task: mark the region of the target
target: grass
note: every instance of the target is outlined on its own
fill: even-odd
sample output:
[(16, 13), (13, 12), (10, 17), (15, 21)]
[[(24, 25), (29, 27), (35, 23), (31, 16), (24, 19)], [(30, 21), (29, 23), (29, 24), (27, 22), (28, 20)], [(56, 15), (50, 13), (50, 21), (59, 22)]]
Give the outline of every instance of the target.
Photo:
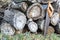
[(0, 33), (0, 40), (60, 40), (60, 35), (54, 34), (54, 33), (49, 36), (48, 34), (45, 39), (44, 36), (41, 34), (32, 34), (28, 32), (25, 33), (17, 34), (13, 36), (11, 36), (5, 35)]

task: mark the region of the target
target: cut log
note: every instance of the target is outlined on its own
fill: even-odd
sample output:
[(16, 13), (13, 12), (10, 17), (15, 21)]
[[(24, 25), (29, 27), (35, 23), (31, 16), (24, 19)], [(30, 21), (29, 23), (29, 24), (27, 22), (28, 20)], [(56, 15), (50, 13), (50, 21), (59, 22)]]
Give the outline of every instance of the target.
[(15, 30), (9, 23), (5, 22), (4, 21), (1, 25), (1, 33), (5, 34), (6, 35), (14, 35), (15, 31)]
[(33, 18), (31, 19), (36, 20), (40, 18), (44, 18), (45, 14), (44, 15), (44, 11), (42, 7), (39, 3), (36, 3), (32, 5), (28, 8), (27, 13), (27, 17), (29, 18)]
[(12, 0), (17, 3), (24, 1), (28, 1), (26, 0)]
[(26, 2), (22, 2), (21, 5), (21, 10), (25, 12), (26, 12), (28, 8), (28, 4)]
[(21, 29), (22, 31), (25, 25), (27, 20), (25, 15), (21, 12), (17, 12), (14, 16), (13, 20), (13, 24), (17, 31), (18, 29), (20, 31)]
[(8, 9), (4, 11), (4, 18), (3, 16), (4, 20), (5, 20), (11, 24), (14, 23), (12, 21), (15, 13), (12, 12), (12, 10), (8, 10)]
[(29, 19), (28, 27), (31, 32), (36, 33), (38, 29), (38, 25), (36, 23)]
[(13, 2), (12, 1), (11, 8), (18, 9), (20, 9), (25, 12), (27, 10), (28, 6), (26, 2), (17, 3), (17, 4)]
[(0, 0), (0, 7), (1, 7), (5, 6), (11, 2), (11, 0)]
[(39, 2), (36, 0), (27, 0), (29, 1), (33, 3)]
[(60, 23), (58, 23), (55, 28), (57, 34), (58, 32), (60, 35)]
[(59, 15), (56, 11), (51, 18), (51, 24), (54, 26), (58, 23), (59, 19)]
[(47, 34), (50, 35), (55, 32), (54, 28), (52, 26), (48, 26), (50, 27), (47, 29)]
[(25, 14), (21, 12), (16, 10), (7, 10), (3, 13), (6, 14), (4, 16), (4, 20), (8, 22), (16, 28), (16, 30), (23, 30), (24, 27), (26, 23), (26, 19), (27, 20), (25, 15), (23, 15)]
[(40, 18), (37, 22), (37, 24), (40, 30), (41, 28), (42, 32), (45, 24), (45, 20), (41, 19)]

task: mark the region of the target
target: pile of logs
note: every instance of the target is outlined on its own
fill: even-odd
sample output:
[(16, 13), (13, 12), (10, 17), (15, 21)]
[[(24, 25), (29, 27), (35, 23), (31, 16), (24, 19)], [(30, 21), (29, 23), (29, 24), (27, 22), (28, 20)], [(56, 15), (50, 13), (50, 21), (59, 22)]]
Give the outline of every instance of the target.
[(60, 7), (60, 3), (59, 5), (60, 1), (58, 0), (59, 1), (55, 0), (49, 0), (51, 1), (47, 0), (24, 0), (20, 1), (16, 0), (4, 0), (6, 1), (1, 0), (0, 3), (0, 17), (1, 21), (0, 19), (1, 23), (0, 21), (1, 26), (0, 24), (1, 32), (2, 33), (8, 35), (13, 35), (17, 33), (22, 33), (24, 29), (26, 26), (27, 25), (30, 32), (34, 33), (38, 33), (37, 32), (38, 29), (42, 31), (43, 32), (45, 33), (43, 34), (49, 34), (49, 35), (55, 32), (58, 33), (60, 33), (60, 11), (59, 13), (60, 9), (59, 11)]

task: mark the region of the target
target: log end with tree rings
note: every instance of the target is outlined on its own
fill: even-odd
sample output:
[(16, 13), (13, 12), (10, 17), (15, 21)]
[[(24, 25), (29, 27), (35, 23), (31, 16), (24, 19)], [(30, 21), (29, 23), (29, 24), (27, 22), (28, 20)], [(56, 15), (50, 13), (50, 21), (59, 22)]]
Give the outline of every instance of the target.
[(54, 9), (50, 3), (49, 1), (48, 5), (47, 12), (50, 18), (53, 14), (54, 12)]
[(6, 35), (14, 35), (15, 31), (15, 30), (9, 23), (3, 22), (1, 25), (1, 33), (5, 34)]
[(51, 26), (49, 26), (47, 30), (47, 34), (50, 35), (55, 32), (54, 28)]
[(14, 16), (13, 20), (13, 24), (17, 31), (18, 29), (20, 31), (21, 29), (22, 31), (25, 25), (27, 20), (25, 15), (21, 12), (17, 12)]
[(38, 28), (38, 26), (35, 22), (31, 21), (33, 22), (29, 22), (28, 27), (30, 31), (34, 33), (37, 32)]
[(37, 24), (40, 30), (41, 28), (42, 32), (44, 30), (45, 20), (39, 20), (38, 19)]
[(56, 12), (52, 15), (51, 20), (51, 24), (55, 26), (55, 24), (56, 26), (59, 21), (59, 14)]
[(45, 16), (43, 12), (44, 12), (43, 8), (42, 7), (39, 3), (34, 3), (36, 4), (31, 4), (33, 5), (29, 7), (27, 11), (27, 17), (29, 18), (33, 18), (31, 19), (36, 20), (40, 18), (44, 18), (44, 16)]
[(22, 2), (21, 5), (21, 10), (25, 12), (27, 11), (28, 5), (26, 2)]

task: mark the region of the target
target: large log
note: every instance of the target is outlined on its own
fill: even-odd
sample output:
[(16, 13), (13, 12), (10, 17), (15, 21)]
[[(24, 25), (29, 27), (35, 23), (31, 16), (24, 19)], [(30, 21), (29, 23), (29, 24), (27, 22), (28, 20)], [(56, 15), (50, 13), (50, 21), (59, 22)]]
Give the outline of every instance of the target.
[(55, 26), (58, 22), (59, 20), (59, 15), (56, 11), (51, 18), (51, 24)]
[(21, 12), (16, 10), (5, 10), (4, 15), (4, 20), (8, 22), (16, 28), (16, 30), (23, 30), (24, 27), (26, 23), (26, 19), (27, 20), (25, 15), (23, 15), (25, 14)]
[(6, 35), (14, 35), (15, 31), (15, 30), (9, 23), (5, 22), (4, 21), (1, 25), (1, 33), (5, 34)]
[(28, 20), (29, 22), (28, 23), (28, 27), (30, 31), (34, 33), (35, 32), (36, 33), (38, 29), (38, 25), (30, 19)]
[(33, 4), (28, 8), (27, 13), (27, 17), (29, 18), (33, 18), (31, 19), (36, 20), (40, 18), (44, 18), (45, 14), (44, 15), (44, 11), (42, 7), (39, 3), (34, 3), (36, 4)]
[(25, 25), (27, 20), (25, 15), (21, 12), (17, 12), (14, 16), (13, 20), (13, 24), (17, 31), (18, 30), (23, 30), (23, 29)]

